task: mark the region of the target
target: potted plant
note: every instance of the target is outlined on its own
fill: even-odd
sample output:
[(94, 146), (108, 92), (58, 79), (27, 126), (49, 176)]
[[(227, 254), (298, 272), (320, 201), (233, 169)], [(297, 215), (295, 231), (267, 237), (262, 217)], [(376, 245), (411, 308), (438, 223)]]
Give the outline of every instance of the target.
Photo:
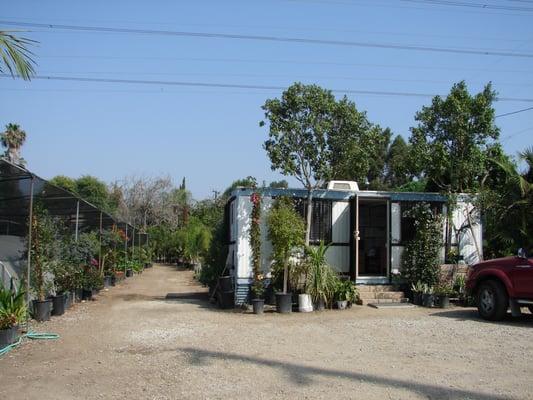
[(0, 348), (3, 348), (17, 341), (18, 339), (18, 327), (26, 318), (27, 309), (24, 298), (25, 294), (22, 283), (20, 285), (17, 292), (4, 288), (4, 284), (0, 280)]
[(426, 284), (423, 285), (422, 298), (422, 305), (425, 307), (433, 307), (434, 303), (434, 288)]
[(56, 254), (54, 254), (57, 249), (57, 230), (58, 226), (55, 220), (49, 216), (46, 210), (36, 203), (31, 221), (31, 229), (32, 237), (30, 250), (31, 254), (32, 269), (31, 274), (31, 285), (36, 297), (33, 303), (33, 316), (38, 321), (45, 321), (50, 319), (52, 307), (52, 299), (47, 296), (53, 284), (53, 264)]
[(422, 303), (422, 299), (424, 288), (424, 286), (421, 281), (417, 281), (416, 284), (412, 282), (411, 286), (412, 300), (414, 305), (421, 305)]
[(290, 258), (294, 255), (298, 248), (303, 245), (305, 234), (305, 225), (303, 220), (296, 211), (290, 198), (284, 197), (278, 197), (274, 203), (267, 217), (268, 234), (268, 238), (272, 244), (273, 250), (273, 277), (276, 281), (282, 273), (283, 288), (282, 292), (276, 293), (276, 303), (277, 311), (281, 313), (290, 313), (292, 310), (292, 293), (288, 291), (289, 271)]
[(348, 280), (339, 280), (336, 286), (335, 291), (335, 298), (337, 302), (337, 309), (343, 310), (347, 308), (356, 301), (358, 297), (358, 293), (357, 289), (355, 285), (352, 281)]
[(310, 294), (316, 306), (315, 308), (319, 311), (324, 310), (326, 305), (329, 305), (334, 297), (336, 288), (339, 280), (337, 274), (326, 262), (325, 255), (329, 246), (326, 246), (322, 241), (317, 247), (308, 247), (306, 252), (307, 254), (307, 261), (309, 264), (309, 273), (306, 282), (306, 292)]
[(444, 285), (439, 285), (435, 288), (436, 304), (441, 308), (448, 308), (450, 305), (450, 297), (453, 296), (454, 292), (452, 286), (447, 284), (442, 284)]
[(265, 289), (263, 279), (263, 275), (259, 274), (254, 281), (252, 288), (253, 299), (252, 297), (253, 313), (256, 314), (263, 314), (264, 310), (264, 302), (265, 304), (264, 295)]
[(97, 292), (103, 285), (103, 279), (98, 270), (96, 266), (92, 265), (84, 267), (84, 271), (82, 284), (83, 292), (82, 296), (82, 300), (92, 300), (94, 296)]

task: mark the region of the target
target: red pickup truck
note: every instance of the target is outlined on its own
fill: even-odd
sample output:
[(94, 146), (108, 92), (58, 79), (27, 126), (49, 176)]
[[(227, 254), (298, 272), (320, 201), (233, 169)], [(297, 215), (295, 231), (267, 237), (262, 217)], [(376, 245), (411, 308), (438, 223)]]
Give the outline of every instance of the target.
[(475, 297), (479, 313), (482, 318), (494, 321), (503, 319), (510, 307), (513, 316), (519, 316), (521, 312), (520, 307), (528, 307), (533, 314), (533, 258), (528, 258), (524, 251), (520, 249), (517, 256), (484, 261), (469, 267), (466, 283), (466, 290), (468, 294)]

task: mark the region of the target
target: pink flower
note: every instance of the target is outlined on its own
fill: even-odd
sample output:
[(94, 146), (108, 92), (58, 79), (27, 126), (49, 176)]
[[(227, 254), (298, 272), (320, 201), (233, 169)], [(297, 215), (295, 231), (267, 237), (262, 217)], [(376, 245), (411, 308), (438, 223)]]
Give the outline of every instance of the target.
[(257, 205), (260, 201), (260, 195), (257, 193), (253, 193), (251, 196), (251, 201), (252, 203)]

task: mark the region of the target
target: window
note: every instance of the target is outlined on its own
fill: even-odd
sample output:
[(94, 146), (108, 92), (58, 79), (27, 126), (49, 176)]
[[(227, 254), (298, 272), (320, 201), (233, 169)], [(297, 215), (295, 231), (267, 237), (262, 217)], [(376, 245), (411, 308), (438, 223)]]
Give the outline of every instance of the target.
[[(416, 231), (414, 224), (414, 218), (405, 216), (406, 211), (412, 208), (414, 205), (420, 202), (409, 201), (411, 202), (400, 202), (401, 222), (400, 226), (401, 230), (401, 243), (405, 244), (406, 243), (414, 239)], [(442, 214), (442, 203), (438, 202), (429, 202), (431, 208), (434, 214), (434, 215)]]
[[(310, 235), (310, 243), (318, 243), (322, 241), (327, 244), (331, 243), (332, 237), (332, 202), (329, 200), (318, 199), (313, 200), (312, 221)], [(295, 208), (306, 221), (307, 213), (307, 199), (295, 199)]]

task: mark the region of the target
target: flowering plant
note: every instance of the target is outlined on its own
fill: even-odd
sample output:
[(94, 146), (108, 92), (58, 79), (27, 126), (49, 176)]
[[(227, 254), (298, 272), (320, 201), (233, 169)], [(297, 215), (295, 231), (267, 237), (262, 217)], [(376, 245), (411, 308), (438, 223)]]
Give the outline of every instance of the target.
[(251, 201), (253, 205), (251, 219), (250, 238), (250, 242), (252, 253), (252, 264), (254, 281), (252, 286), (252, 290), (256, 298), (261, 298), (264, 291), (263, 276), (261, 272), (261, 235), (260, 228), (261, 206), (261, 197), (259, 193), (255, 192), (251, 196)]

